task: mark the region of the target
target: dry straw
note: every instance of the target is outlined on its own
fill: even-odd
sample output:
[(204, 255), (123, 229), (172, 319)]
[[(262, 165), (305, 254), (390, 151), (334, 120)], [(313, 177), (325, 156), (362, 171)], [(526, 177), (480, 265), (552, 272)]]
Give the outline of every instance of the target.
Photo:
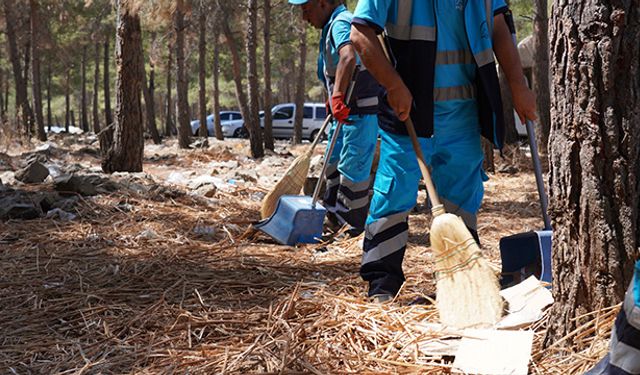
[(270, 217), (276, 209), (280, 197), (284, 195), (295, 195), (299, 194), (303, 187), (309, 171), (310, 165), (310, 160), (316, 146), (323, 137), (327, 125), (330, 123), (332, 116), (328, 115), (318, 133), (316, 138), (306, 151), (295, 159), (286, 171), (282, 178), (278, 182), (268, 193), (263, 199), (260, 211), (262, 219)]

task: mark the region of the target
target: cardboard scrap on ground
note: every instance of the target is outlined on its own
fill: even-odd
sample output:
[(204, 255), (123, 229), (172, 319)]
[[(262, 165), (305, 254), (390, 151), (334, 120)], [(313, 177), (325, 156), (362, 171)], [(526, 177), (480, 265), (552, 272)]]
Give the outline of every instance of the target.
[(530, 360), (534, 334), (533, 331), (484, 330), (483, 330), (471, 329), (465, 331), (453, 364), (453, 373), (504, 375), (526, 375), (528, 371), (528, 365)]
[(509, 314), (502, 319), (495, 327), (499, 329), (515, 329), (526, 326), (539, 320), (543, 317), (543, 310), (548, 306), (554, 302), (551, 291), (543, 286), (541, 282), (533, 276), (512, 287), (502, 290), (500, 293), (507, 303)]

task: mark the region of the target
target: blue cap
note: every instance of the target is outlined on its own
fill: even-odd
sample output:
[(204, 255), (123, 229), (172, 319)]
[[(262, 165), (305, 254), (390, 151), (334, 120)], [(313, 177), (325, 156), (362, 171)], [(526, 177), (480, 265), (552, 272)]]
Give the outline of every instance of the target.
[(295, 5), (302, 5), (308, 2), (308, 0), (288, 0), (289, 3)]

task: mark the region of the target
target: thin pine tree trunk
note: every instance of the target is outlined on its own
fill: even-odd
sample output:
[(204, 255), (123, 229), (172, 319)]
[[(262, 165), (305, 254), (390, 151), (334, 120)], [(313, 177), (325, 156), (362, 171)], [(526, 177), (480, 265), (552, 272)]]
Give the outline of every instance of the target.
[(547, 0), (534, 0), (534, 7), (535, 11), (534, 22), (534, 54), (533, 77), (533, 87), (536, 94), (536, 100), (538, 116), (538, 131), (535, 133), (538, 139), (539, 151), (543, 154), (547, 155), (550, 126), (550, 98), (549, 75), (549, 44), (548, 29)]
[[(3, 0), (4, 13), (5, 17), (5, 33), (9, 49), (9, 57), (13, 71), (15, 87), (15, 94), (16, 116), (17, 123), (23, 126), (25, 133), (28, 132), (29, 125), (28, 109), (27, 88), (20, 61), (20, 57), (18, 49), (15, 27), (15, 18), (12, 9), (15, 2), (11, 0)], [(4, 99), (7, 100), (8, 96)]]
[(221, 121), (219, 114), (220, 114), (219, 91), (219, 44), (218, 35), (219, 29), (216, 25), (213, 41), (213, 100), (214, 125), (215, 129), (215, 135), (217, 140), (223, 140), (224, 136), (222, 132)]
[(87, 46), (83, 46), (82, 50), (81, 71), (81, 102), (80, 106), (81, 114), (80, 125), (83, 131), (88, 132), (89, 130), (87, 107), (86, 69), (87, 61)]
[(51, 132), (52, 122), (51, 98), (51, 94), (52, 74), (51, 65), (49, 62), (47, 65), (47, 124), (49, 132)]
[(104, 95), (105, 115), (105, 119), (106, 123), (105, 126), (109, 126), (113, 123), (113, 119), (111, 107), (110, 90), (110, 73), (109, 66), (110, 62), (109, 47), (109, 37), (106, 37), (104, 43), (104, 60), (103, 64), (104, 68), (104, 77), (103, 81)]
[(294, 131), (293, 144), (299, 144), (302, 140), (302, 132), (305, 92), (305, 72), (307, 48), (306, 41), (306, 27), (302, 26), (300, 34), (300, 45), (299, 49), (300, 51), (298, 69), (298, 73), (296, 85), (296, 98), (295, 102), (296, 106), (296, 111), (294, 123)]
[(184, 4), (183, 0), (177, 0), (176, 9), (174, 13), (174, 28), (176, 35), (176, 44), (175, 48), (176, 58), (176, 68), (178, 104), (178, 142), (179, 148), (186, 149), (190, 148), (190, 141), (191, 131), (189, 117), (188, 86), (187, 75), (185, 69), (184, 40), (184, 31), (186, 27), (184, 20)]
[(98, 94), (99, 90), (100, 72), (99, 64), (100, 62), (100, 44), (97, 40), (95, 43), (95, 49), (94, 62), (95, 62), (94, 73), (93, 101), (92, 113), (93, 119), (93, 130), (95, 134), (99, 134), (100, 130), (101, 130), (99, 118), (99, 109), (98, 102), (99, 98)]
[[(155, 107), (153, 95), (153, 81), (154, 67), (152, 59), (150, 57), (150, 71), (151, 77), (148, 83), (144, 64), (141, 64), (142, 70), (141, 74), (142, 78), (142, 88), (145, 104), (145, 115), (147, 124), (147, 128), (153, 140), (154, 144), (161, 144), (161, 139), (156, 124)], [(152, 33), (152, 45), (155, 38), (155, 33)], [(144, 56), (144, 52), (142, 51), (140, 56)]]
[(271, 72), (270, 49), (270, 43), (271, 7), (271, 0), (264, 0), (263, 6), (264, 18), (264, 29), (263, 33), (264, 47), (264, 55), (263, 60), (264, 68), (264, 80), (265, 84), (264, 93), (264, 142), (265, 148), (274, 151), (274, 144), (272, 126), (272, 115), (271, 111), (272, 103)]
[(30, 28), (32, 41), (31, 44), (33, 46), (32, 55), (32, 92), (34, 104), (37, 136), (40, 141), (47, 141), (47, 136), (44, 126), (44, 121), (42, 103), (42, 95), (40, 69), (39, 44), (39, 38), (38, 27), (39, 23), (38, 4), (36, 0), (29, 0), (30, 10)]
[(199, 135), (207, 139), (208, 135), (207, 122), (206, 99), (206, 30), (206, 10), (204, 5), (204, 1), (201, 0), (200, 4), (199, 23), (199, 41), (198, 45), (199, 55), (199, 60), (198, 64), (199, 70), (199, 121), (200, 119)]
[(173, 47), (171, 43), (169, 43), (168, 48), (168, 52), (166, 86), (167, 95), (166, 98), (166, 107), (165, 130), (165, 135), (168, 137), (172, 136), (174, 127), (173, 124), (173, 115), (172, 92), (172, 76), (173, 72), (172, 65), (173, 56), (172, 55)]
[(264, 156), (264, 148), (258, 113), (259, 111), (259, 100), (260, 94), (259, 89), (257, 69), (257, 41), (258, 37), (257, 26), (257, 17), (258, 9), (257, 0), (248, 0), (248, 22), (246, 43), (247, 59), (248, 85), (248, 105), (249, 111), (248, 116), (244, 117), (245, 121), (245, 125), (249, 131), (251, 153), (252, 157), (257, 158)]
[(68, 67), (67, 70), (65, 82), (65, 133), (69, 133), (71, 122), (70, 98), (70, 70)]

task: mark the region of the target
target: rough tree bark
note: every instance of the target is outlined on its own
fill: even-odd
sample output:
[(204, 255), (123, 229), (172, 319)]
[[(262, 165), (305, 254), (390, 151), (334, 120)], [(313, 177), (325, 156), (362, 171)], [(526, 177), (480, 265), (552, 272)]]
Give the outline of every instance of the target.
[(93, 123), (93, 130), (95, 134), (99, 134), (101, 129), (100, 125), (99, 116), (99, 107), (98, 102), (99, 98), (98, 94), (99, 90), (100, 72), (99, 66), (100, 58), (100, 43), (97, 41), (95, 41), (95, 51), (94, 60), (95, 64), (94, 71), (94, 78), (92, 111)]
[(270, 41), (271, 9), (271, 0), (264, 0), (263, 6), (264, 20), (263, 41), (264, 39), (264, 60), (263, 64), (265, 89), (264, 87), (264, 144), (265, 148), (274, 151), (274, 144), (272, 126), (272, 115), (271, 111), (272, 103), (271, 72), (270, 49)]
[(257, 65), (258, 65), (256, 53), (257, 47), (258, 33), (257, 28), (258, 0), (248, 0), (247, 4), (248, 12), (248, 19), (246, 43), (247, 59), (248, 87), (248, 101), (249, 113), (244, 117), (245, 126), (249, 132), (251, 153), (252, 157), (257, 158), (264, 156), (264, 147), (263, 143), (259, 117), (259, 99), (260, 95), (258, 81)]
[(133, 12), (131, 8), (132, 0), (117, 0), (116, 63), (117, 69), (116, 92), (116, 118), (113, 145), (104, 157), (102, 163), (103, 172), (111, 173), (119, 171), (138, 172), (142, 171), (143, 150), (144, 146), (141, 99), (141, 84), (142, 80), (141, 73), (143, 69), (141, 53), (142, 49), (141, 30), (139, 15)]
[(302, 140), (302, 132), (305, 92), (305, 78), (307, 46), (306, 43), (306, 26), (301, 24), (300, 39), (300, 51), (298, 68), (297, 70), (298, 74), (296, 78), (296, 92), (295, 97), (296, 111), (294, 123), (294, 131), (293, 144), (299, 144)]
[(177, 0), (176, 7), (173, 17), (173, 25), (176, 37), (175, 49), (176, 59), (177, 92), (178, 120), (178, 142), (179, 148), (185, 149), (189, 148), (191, 134), (188, 97), (188, 83), (185, 68), (184, 41), (184, 31), (186, 27), (184, 17), (184, 9), (185, 5), (183, 0)]
[(206, 96), (206, 18), (206, 7), (203, 0), (201, 0), (200, 4), (198, 21), (199, 23), (199, 40), (198, 44), (199, 56), (198, 66), (199, 70), (199, 121), (200, 119), (199, 135), (207, 139), (208, 135), (207, 125)]
[(15, 28), (15, 19), (12, 10), (15, 1), (7, 0), (3, 0), (3, 4), (5, 19), (5, 33), (9, 49), (9, 58), (12, 66), (15, 86), (16, 120), (23, 126), (25, 133), (29, 132), (30, 107), (27, 95), (27, 83), (22, 71), (20, 60), (21, 57), (18, 50), (17, 40)]
[(550, 140), (551, 179), (550, 184), (550, 211), (554, 226), (553, 251), (553, 289), (555, 301), (549, 320), (550, 324), (545, 342), (549, 345), (582, 324), (586, 318), (572, 320), (577, 316), (620, 302), (632, 275), (633, 261), (639, 257), (640, 230), (640, 85), (640, 9), (635, 1), (625, 2), (569, 0), (554, 4), (551, 26), (552, 116)]
[[(224, 136), (222, 132), (221, 121), (219, 114), (220, 113), (219, 90), (219, 34), (218, 36), (219, 28), (217, 22), (218, 21), (214, 21), (214, 35), (212, 43), (213, 43), (213, 70), (212, 74), (213, 82), (213, 105), (214, 121), (215, 135), (217, 140), (223, 140)], [(220, 13), (216, 13), (216, 16)]]
[(30, 24), (31, 38), (32, 52), (31, 56), (32, 60), (32, 92), (34, 105), (36, 124), (36, 128), (37, 136), (40, 141), (47, 141), (47, 135), (44, 126), (44, 120), (42, 104), (42, 94), (40, 68), (39, 41), (39, 36), (38, 27), (39, 23), (38, 4), (36, 0), (29, 0), (30, 10)]
[(539, 151), (543, 154), (548, 154), (548, 144), (550, 128), (550, 99), (549, 76), (549, 46), (547, 4), (547, 0), (534, 0), (534, 4), (535, 14), (533, 23), (534, 27), (533, 38), (534, 36), (534, 47), (533, 86), (536, 96), (536, 100), (538, 115), (538, 126), (536, 134), (538, 141), (538, 145)]
[[(150, 74), (147, 82), (146, 70), (144, 65), (144, 61), (140, 64), (142, 68), (141, 76), (142, 78), (142, 90), (144, 98), (147, 128), (155, 145), (161, 144), (161, 139), (156, 124), (156, 120), (154, 92), (155, 69), (153, 59), (149, 55)], [(151, 33), (151, 44), (153, 45), (155, 41), (155, 33)], [(141, 58), (144, 58), (144, 51), (141, 51)]]
[(80, 126), (84, 132), (88, 132), (89, 130), (87, 108), (86, 72), (87, 60), (87, 47), (86, 45), (82, 48), (81, 71), (81, 113)]

